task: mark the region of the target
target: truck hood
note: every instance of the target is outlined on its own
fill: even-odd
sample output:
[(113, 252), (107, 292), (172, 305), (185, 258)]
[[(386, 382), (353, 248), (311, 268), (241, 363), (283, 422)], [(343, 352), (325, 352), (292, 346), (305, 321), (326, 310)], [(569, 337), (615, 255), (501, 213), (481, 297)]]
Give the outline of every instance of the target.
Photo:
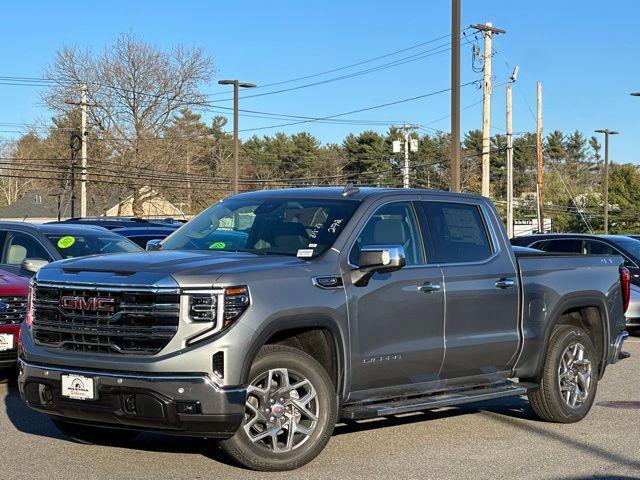
[(101, 255), (71, 259), (55, 262), (44, 267), (37, 274), (37, 281), (52, 281), (130, 284), (141, 284), (161, 286), (192, 284), (204, 285), (213, 283), (222, 275), (230, 273), (254, 272), (286, 267), (300, 267), (306, 265), (306, 261), (291, 256), (267, 255), (214, 251), (170, 251), (162, 251)]

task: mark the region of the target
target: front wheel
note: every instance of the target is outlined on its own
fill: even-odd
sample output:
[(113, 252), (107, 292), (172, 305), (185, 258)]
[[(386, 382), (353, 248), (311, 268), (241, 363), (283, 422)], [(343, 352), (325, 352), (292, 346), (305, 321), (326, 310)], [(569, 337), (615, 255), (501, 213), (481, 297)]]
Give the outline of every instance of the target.
[(527, 393), (531, 405), (536, 414), (544, 420), (561, 423), (570, 423), (579, 421), (587, 415), (595, 399), (598, 379), (598, 365), (595, 348), (591, 339), (585, 331), (577, 326), (557, 326), (551, 335), (539, 387)]
[(221, 449), (233, 459), (248, 468), (264, 471), (279, 471), (295, 469), (309, 462), (320, 453), (330, 438), (337, 420), (337, 401), (333, 383), (324, 368), (312, 357), (297, 349), (279, 345), (268, 345), (263, 348), (255, 359), (250, 372), (244, 423), (232, 438), (220, 442)]

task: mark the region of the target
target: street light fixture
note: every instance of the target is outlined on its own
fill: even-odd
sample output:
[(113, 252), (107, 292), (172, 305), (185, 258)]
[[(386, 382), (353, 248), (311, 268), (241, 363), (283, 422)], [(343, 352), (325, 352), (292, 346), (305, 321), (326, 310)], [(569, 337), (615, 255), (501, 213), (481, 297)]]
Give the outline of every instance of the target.
[(222, 80), (218, 81), (218, 84), (223, 85), (233, 85), (234, 89), (234, 124), (233, 128), (234, 130), (233, 134), (234, 140), (234, 194), (238, 194), (239, 190), (238, 186), (239, 180), (239, 162), (238, 158), (239, 152), (238, 123), (238, 113), (239, 109), (238, 106), (239, 88), (251, 88), (256, 87), (256, 84), (245, 82), (241, 82), (237, 80)]
[(629, 94), (632, 96), (639, 97), (640, 97), (640, 92), (633, 92)]
[(619, 134), (619, 132), (617, 131), (606, 129), (595, 130), (596, 133), (601, 133), (605, 135), (605, 157), (604, 180), (604, 184), (603, 188), (604, 192), (604, 233), (608, 235), (608, 213), (609, 209), (608, 194), (608, 177), (609, 171), (608, 167), (609, 163), (609, 136)]

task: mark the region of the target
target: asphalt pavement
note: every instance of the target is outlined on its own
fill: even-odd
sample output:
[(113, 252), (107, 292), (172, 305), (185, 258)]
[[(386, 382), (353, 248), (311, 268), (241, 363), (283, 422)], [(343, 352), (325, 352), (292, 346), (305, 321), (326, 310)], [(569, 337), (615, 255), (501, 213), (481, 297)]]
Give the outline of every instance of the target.
[[(327, 447), (317, 459), (294, 474), (304, 479), (431, 479), (529, 479), (617, 479), (640, 478), (640, 409), (620, 409), (595, 405), (587, 418), (577, 424), (563, 425), (547, 423), (537, 420), (525, 399), (514, 398), (434, 411), (339, 425)], [(77, 444), (68, 440), (53, 427), (47, 418), (26, 408), (21, 401), (14, 381), (9, 376), (0, 385), (0, 479), (88, 480), (213, 479), (294, 478), (291, 473), (267, 474), (249, 471), (230, 464), (218, 453), (212, 441), (144, 433), (126, 447), (102, 447)], [(640, 337), (632, 338), (624, 345), (633, 357), (610, 367), (599, 387), (596, 402), (615, 401), (640, 401)]]

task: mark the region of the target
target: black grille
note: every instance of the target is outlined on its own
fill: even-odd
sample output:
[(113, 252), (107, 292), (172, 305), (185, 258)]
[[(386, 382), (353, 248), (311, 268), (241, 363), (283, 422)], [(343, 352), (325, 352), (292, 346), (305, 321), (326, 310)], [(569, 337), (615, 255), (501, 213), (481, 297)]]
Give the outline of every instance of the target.
[[(136, 354), (155, 354), (165, 347), (177, 332), (179, 319), (179, 295), (172, 293), (160, 293), (148, 291), (113, 291), (65, 287), (35, 286), (34, 313), (32, 328), (34, 340), (41, 345), (82, 352)], [(85, 307), (91, 304), (90, 298), (112, 299), (106, 302), (113, 311), (77, 310), (60, 307), (62, 297), (79, 297)]]
[(27, 301), (26, 296), (0, 296), (0, 325), (20, 324), (26, 316)]

